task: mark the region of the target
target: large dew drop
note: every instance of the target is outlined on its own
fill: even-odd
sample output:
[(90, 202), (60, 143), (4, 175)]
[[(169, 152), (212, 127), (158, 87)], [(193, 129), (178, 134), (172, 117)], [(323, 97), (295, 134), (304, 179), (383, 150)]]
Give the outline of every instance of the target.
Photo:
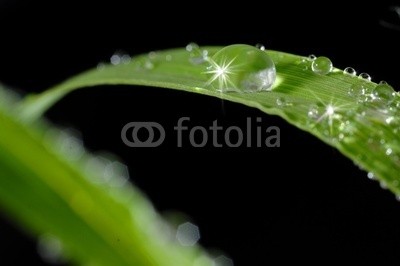
[(322, 56), (321, 56), (312, 61), (312, 63), (311, 67), (313, 72), (321, 75), (325, 75), (331, 72), (333, 68), (333, 65), (330, 59), (326, 57)]
[(228, 46), (222, 49), (215, 54), (208, 60), (210, 65), (207, 69), (207, 73), (209, 76), (209, 85), (213, 88), (223, 92), (233, 91), (238, 92), (250, 92), (269, 91), (274, 83), (276, 78), (276, 71), (274, 63), (267, 53), (255, 47), (248, 45), (242, 45), (240, 44)]

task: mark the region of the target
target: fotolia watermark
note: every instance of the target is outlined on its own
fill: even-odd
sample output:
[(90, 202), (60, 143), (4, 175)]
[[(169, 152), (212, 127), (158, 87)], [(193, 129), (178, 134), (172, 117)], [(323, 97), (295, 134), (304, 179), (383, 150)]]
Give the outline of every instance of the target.
[[(213, 147), (280, 147), (280, 128), (276, 126), (266, 126), (262, 124), (262, 119), (257, 117), (254, 123), (254, 118), (247, 118), (244, 131), (241, 127), (235, 126), (230, 126), (225, 128), (218, 124), (218, 120), (214, 120), (210, 126), (191, 125), (189, 117), (181, 117), (173, 128), (175, 135), (176, 147), (181, 147), (188, 145), (197, 148), (209, 145)], [(154, 122), (130, 122), (123, 127), (121, 133), (121, 139), (128, 147), (158, 147), (166, 140), (166, 133), (165, 129), (160, 123)]]

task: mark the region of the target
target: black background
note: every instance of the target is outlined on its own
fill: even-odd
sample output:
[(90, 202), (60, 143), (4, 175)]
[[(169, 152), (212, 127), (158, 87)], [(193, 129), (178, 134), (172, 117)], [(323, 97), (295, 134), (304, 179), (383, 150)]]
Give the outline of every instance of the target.
[[(233, 258), (235, 265), (264, 265), (277, 260), (279, 265), (294, 259), (297, 263), (356, 262), (360, 264), (377, 259), (382, 265), (395, 265), (400, 253), (400, 205), (391, 193), (380, 188), (378, 183), (368, 180), (365, 173), (336, 151), (307, 134), (289, 125), (280, 118), (266, 115), (254, 109), (204, 96), (153, 88), (115, 86), (111, 87), (103, 86), (75, 92), (68, 96), (47, 113), (47, 117), (57, 125), (77, 128), (82, 134), (85, 145), (93, 152), (105, 150), (115, 153), (129, 166), (132, 181), (147, 193), (159, 211), (178, 210), (188, 215), (200, 228), (202, 235), (201, 243), (208, 248), (220, 249)], [(380, 21), (385, 18), (400, 26), (400, 18), (386, 12), (394, 3), (351, 4), (331, 1), (317, 5), (261, 2), (249, 2), (218, 6), (214, 3), (190, 1), (180, 5), (147, 3), (128, 4), (118, 1), (91, 4), (72, 1), (55, 1), (48, 3), (43, 1), (3, 0), (0, 4), (0, 80), (24, 93), (41, 91), (102, 61), (107, 61), (114, 51), (122, 49), (131, 54), (137, 54), (154, 50), (183, 46), (193, 41), (203, 45), (226, 45), (234, 43), (264, 43), (267, 48), (305, 55), (312, 54), (329, 56), (337, 67), (351, 66), (362, 72), (368, 72), (375, 82), (384, 79), (399, 89), (400, 30), (381, 26)], [(221, 125), (245, 127), (246, 117), (261, 117), (264, 126), (275, 125), (281, 127), (281, 147), (276, 149), (268, 148), (193, 148), (186, 146), (180, 149), (176, 148), (173, 130), (167, 131), (167, 142), (157, 149), (136, 149), (126, 147), (120, 139), (121, 128), (129, 121), (156, 121), (171, 129), (182, 115), (191, 117), (191, 125), (209, 126), (216, 118)], [(26, 236), (3, 215), (0, 224), (0, 247), (1, 265), (15, 265), (28, 262), (32, 265), (47, 265), (36, 253), (35, 240)]]

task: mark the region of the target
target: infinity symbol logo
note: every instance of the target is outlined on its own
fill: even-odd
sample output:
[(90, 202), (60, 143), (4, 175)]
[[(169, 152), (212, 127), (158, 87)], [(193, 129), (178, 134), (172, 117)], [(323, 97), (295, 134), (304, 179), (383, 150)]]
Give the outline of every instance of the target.
[[(132, 147), (157, 147), (162, 144), (165, 139), (165, 131), (163, 127), (159, 123), (153, 122), (130, 122), (125, 125), (122, 129), (121, 134), (121, 139), (127, 146)], [(148, 135), (147, 139), (143, 141), (139, 138), (138, 134), (141, 129), (147, 131)], [(132, 140), (129, 140), (127, 135), (129, 131), (132, 127)], [(159, 131), (159, 137), (155, 142), (155, 130)]]

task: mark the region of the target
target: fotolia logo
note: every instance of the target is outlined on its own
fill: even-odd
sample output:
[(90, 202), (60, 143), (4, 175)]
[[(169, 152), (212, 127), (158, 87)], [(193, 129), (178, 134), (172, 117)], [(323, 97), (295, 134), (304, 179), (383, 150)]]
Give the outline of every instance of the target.
[[(218, 120), (214, 120), (211, 125), (207, 127), (196, 125), (191, 125), (189, 117), (181, 117), (173, 128), (176, 135), (174, 138), (177, 147), (182, 147), (187, 144), (188, 145), (197, 148), (205, 147), (207, 145), (214, 147), (229, 147), (233, 148), (240, 147), (280, 147), (280, 129), (276, 126), (270, 126), (266, 127), (262, 125), (262, 119), (257, 116), (255, 123), (252, 118), (247, 118), (246, 125), (244, 130), (237, 126), (230, 126), (225, 128), (218, 124)], [(165, 141), (166, 135), (165, 129), (160, 123), (154, 122), (130, 122), (123, 127), (121, 133), (121, 139), (128, 147), (158, 147)]]

